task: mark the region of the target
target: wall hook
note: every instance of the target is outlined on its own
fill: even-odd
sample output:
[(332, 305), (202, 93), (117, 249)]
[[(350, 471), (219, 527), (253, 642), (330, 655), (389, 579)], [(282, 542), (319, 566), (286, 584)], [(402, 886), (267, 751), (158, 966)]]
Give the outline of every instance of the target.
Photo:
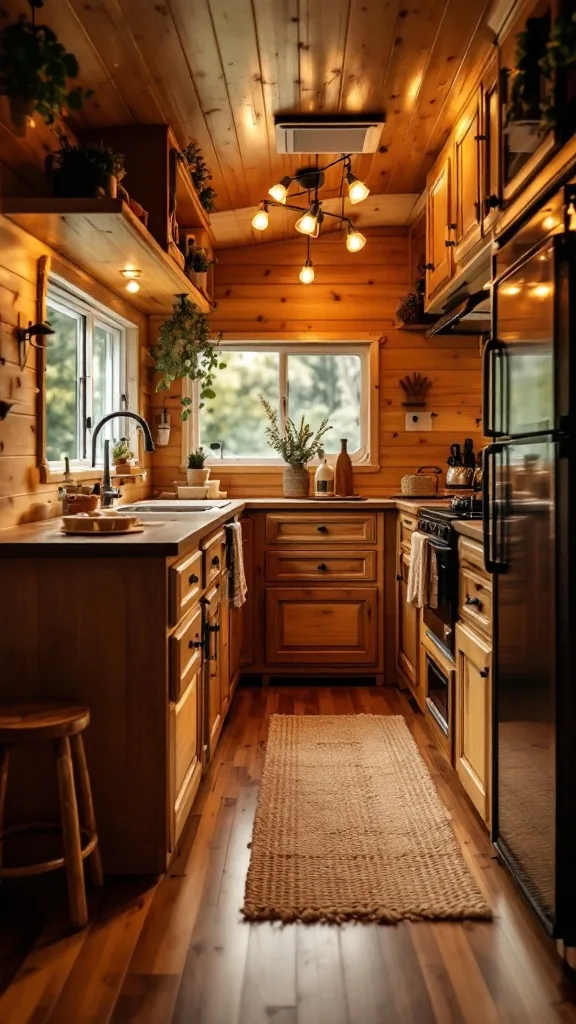
[(23, 371), (26, 365), (28, 350), (30, 345), (37, 348), (45, 348), (46, 344), (37, 344), (32, 340), (36, 337), (45, 337), (56, 334), (48, 322), (32, 324), (30, 320), (27, 328), (16, 328), (17, 337), (19, 349), (19, 357), (20, 367)]

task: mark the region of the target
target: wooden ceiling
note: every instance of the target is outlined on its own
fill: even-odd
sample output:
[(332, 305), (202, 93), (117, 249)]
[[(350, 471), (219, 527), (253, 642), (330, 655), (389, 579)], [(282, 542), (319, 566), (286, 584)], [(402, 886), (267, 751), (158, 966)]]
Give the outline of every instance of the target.
[[(83, 127), (116, 124), (170, 122), (182, 144), (193, 138), (201, 145), (212, 172), (220, 211), (251, 208), (285, 172), (293, 173), (300, 159), (276, 154), (273, 116), (280, 112), (355, 112), (384, 110), (387, 115), (379, 153), (354, 157), (354, 171), (367, 182), (373, 194), (410, 194), (422, 191), (426, 174), (445, 139), (477, 67), (491, 41), (486, 19), (489, 0), (390, 0), (46, 0), (40, 18), (54, 28), (63, 43), (79, 57), (82, 84), (95, 92), (76, 121)], [(26, 0), (1, 0), (0, 26), (27, 9)], [(329, 173), (323, 195), (337, 197), (342, 182), (339, 166)]]

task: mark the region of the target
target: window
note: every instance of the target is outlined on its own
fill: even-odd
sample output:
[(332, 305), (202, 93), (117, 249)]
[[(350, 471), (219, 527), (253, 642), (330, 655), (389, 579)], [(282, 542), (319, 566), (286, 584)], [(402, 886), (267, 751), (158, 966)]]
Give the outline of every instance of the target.
[(328, 417), (332, 429), (324, 438), (326, 454), (335, 456), (340, 449), (340, 438), (347, 437), (349, 453), (355, 462), (364, 462), (369, 460), (369, 405), (370, 345), (355, 343), (222, 343), (222, 357), (227, 368), (218, 372), (214, 387), (216, 398), (208, 401), (192, 423), (190, 447), (200, 444), (206, 450), (211, 448), (215, 459), (229, 463), (278, 464), (282, 462), (269, 446), (265, 432), (268, 421), (257, 396), (263, 395), (278, 412), (281, 422), (286, 416), (298, 423), (303, 415), (313, 429), (317, 429), (324, 417)]
[[(47, 319), (55, 333), (49, 337), (46, 352), (45, 400), (46, 404), (46, 461), (52, 469), (62, 468), (66, 455), (77, 468), (88, 468), (91, 464), (92, 427), (106, 414), (130, 406), (128, 391), (128, 336), (137, 332), (128, 330), (129, 325), (93, 303), (89, 298), (51, 283), (47, 296)], [(126, 435), (128, 427), (121, 419), (104, 426), (98, 437), (97, 462), (103, 461), (103, 440)]]

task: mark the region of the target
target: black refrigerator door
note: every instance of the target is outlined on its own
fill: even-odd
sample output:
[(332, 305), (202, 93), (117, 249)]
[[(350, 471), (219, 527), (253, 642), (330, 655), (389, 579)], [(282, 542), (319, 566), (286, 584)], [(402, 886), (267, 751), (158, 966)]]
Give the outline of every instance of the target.
[(488, 344), (485, 356), (485, 404), (488, 436), (499, 437), (503, 436), (520, 437), (554, 430), (557, 426), (557, 414), (555, 398), (555, 303), (556, 283), (561, 255), (563, 236), (548, 240), (495, 282), (493, 298), (494, 320), (494, 338)]
[(553, 434), (498, 445), (492, 473), (491, 499), (497, 510), (497, 528), (493, 537), (493, 557), (501, 569), (494, 579), (496, 593), (494, 729), (495, 779), (494, 838), (498, 848), (550, 932), (556, 921), (556, 696), (555, 633), (556, 611), (556, 475), (559, 443)]

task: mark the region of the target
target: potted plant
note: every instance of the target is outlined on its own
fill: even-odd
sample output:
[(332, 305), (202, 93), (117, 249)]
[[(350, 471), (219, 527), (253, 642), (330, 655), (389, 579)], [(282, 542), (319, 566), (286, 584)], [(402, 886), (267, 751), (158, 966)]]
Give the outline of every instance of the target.
[(113, 462), (116, 467), (124, 467), (129, 464), (130, 460), (134, 458), (134, 454), (130, 447), (128, 439), (124, 437), (118, 440), (114, 440), (112, 447), (112, 456)]
[(548, 17), (531, 18), (526, 21), (526, 28), (516, 37), (515, 67), (511, 74), (510, 100), (507, 110), (505, 132), (508, 150), (512, 154), (528, 154), (534, 152), (542, 140), (546, 127), (543, 123), (541, 104), (542, 96), (542, 76), (540, 61), (545, 53), (549, 30)]
[(202, 206), (209, 213), (214, 212), (217, 192), (207, 183), (212, 180), (212, 176), (208, 168), (200, 147), (192, 140), (178, 155), (180, 160), (185, 163), (189, 171), (192, 181), (197, 192)]
[(187, 484), (191, 486), (204, 486), (210, 475), (210, 468), (204, 468), (205, 460), (207, 456), (204, 452), (202, 446), (188, 455)]
[[(559, 120), (569, 131), (573, 130), (576, 113), (576, 11), (571, 13), (565, 12), (558, 15), (553, 24), (544, 54), (539, 61), (539, 66), (546, 83), (546, 88), (542, 106), (542, 113), (548, 128), (555, 128)], [(557, 107), (556, 98), (559, 94), (561, 83), (564, 87), (563, 102)]]
[(422, 275), (416, 282), (414, 289), (404, 295), (396, 308), (395, 315), (396, 325), (400, 327), (412, 325), (426, 325), (434, 321), (436, 318), (429, 314), (424, 314), (424, 303), (425, 279)]
[(190, 249), (186, 258), (185, 267), (185, 272), (190, 279), (202, 290), (206, 290), (206, 275), (211, 266), (218, 261), (209, 257), (206, 251), (203, 247), (198, 246)]
[[(204, 404), (204, 400), (216, 397), (212, 387), (216, 370), (225, 368), (225, 364), (220, 362), (215, 343), (211, 340), (207, 315), (201, 312), (185, 295), (181, 295), (179, 303), (175, 304), (173, 316), (160, 327), (158, 342), (150, 351), (155, 361), (155, 369), (161, 376), (155, 391), (169, 390), (174, 380), (186, 378), (200, 383), (200, 409)], [(183, 408), (181, 415), (182, 420), (187, 420), (192, 399), (184, 396), (181, 400)]]
[(32, 19), (27, 21), (23, 16), (17, 21), (6, 25), (0, 34), (0, 95), (5, 95), (8, 100), (11, 120), (18, 135), (24, 135), (28, 121), (33, 113), (38, 113), (48, 124), (52, 124), (63, 109), (80, 110), (92, 92), (77, 86), (70, 88), (69, 82), (79, 76), (79, 66), (75, 55), (68, 52), (48, 26), (35, 24), (35, 11), (43, 6), (42, 0), (30, 0)]
[(260, 400), (271, 425), (265, 429), (270, 445), (282, 458), (286, 464), (283, 475), (283, 492), (285, 497), (307, 497), (309, 490), (309, 480), (307, 464), (323, 450), (322, 439), (330, 428), (326, 417), (315, 433), (306, 422), (303, 415), (298, 428), (290, 418), (286, 418), (284, 434), (281, 430), (278, 421), (278, 415), (264, 397), (260, 395)]
[(60, 149), (46, 158), (45, 166), (47, 175), (52, 185), (53, 194), (58, 197), (67, 198), (88, 198), (104, 194), (111, 198), (117, 198), (117, 183), (125, 176), (124, 155), (115, 152), (101, 143), (71, 143), (64, 133), (58, 133)]

